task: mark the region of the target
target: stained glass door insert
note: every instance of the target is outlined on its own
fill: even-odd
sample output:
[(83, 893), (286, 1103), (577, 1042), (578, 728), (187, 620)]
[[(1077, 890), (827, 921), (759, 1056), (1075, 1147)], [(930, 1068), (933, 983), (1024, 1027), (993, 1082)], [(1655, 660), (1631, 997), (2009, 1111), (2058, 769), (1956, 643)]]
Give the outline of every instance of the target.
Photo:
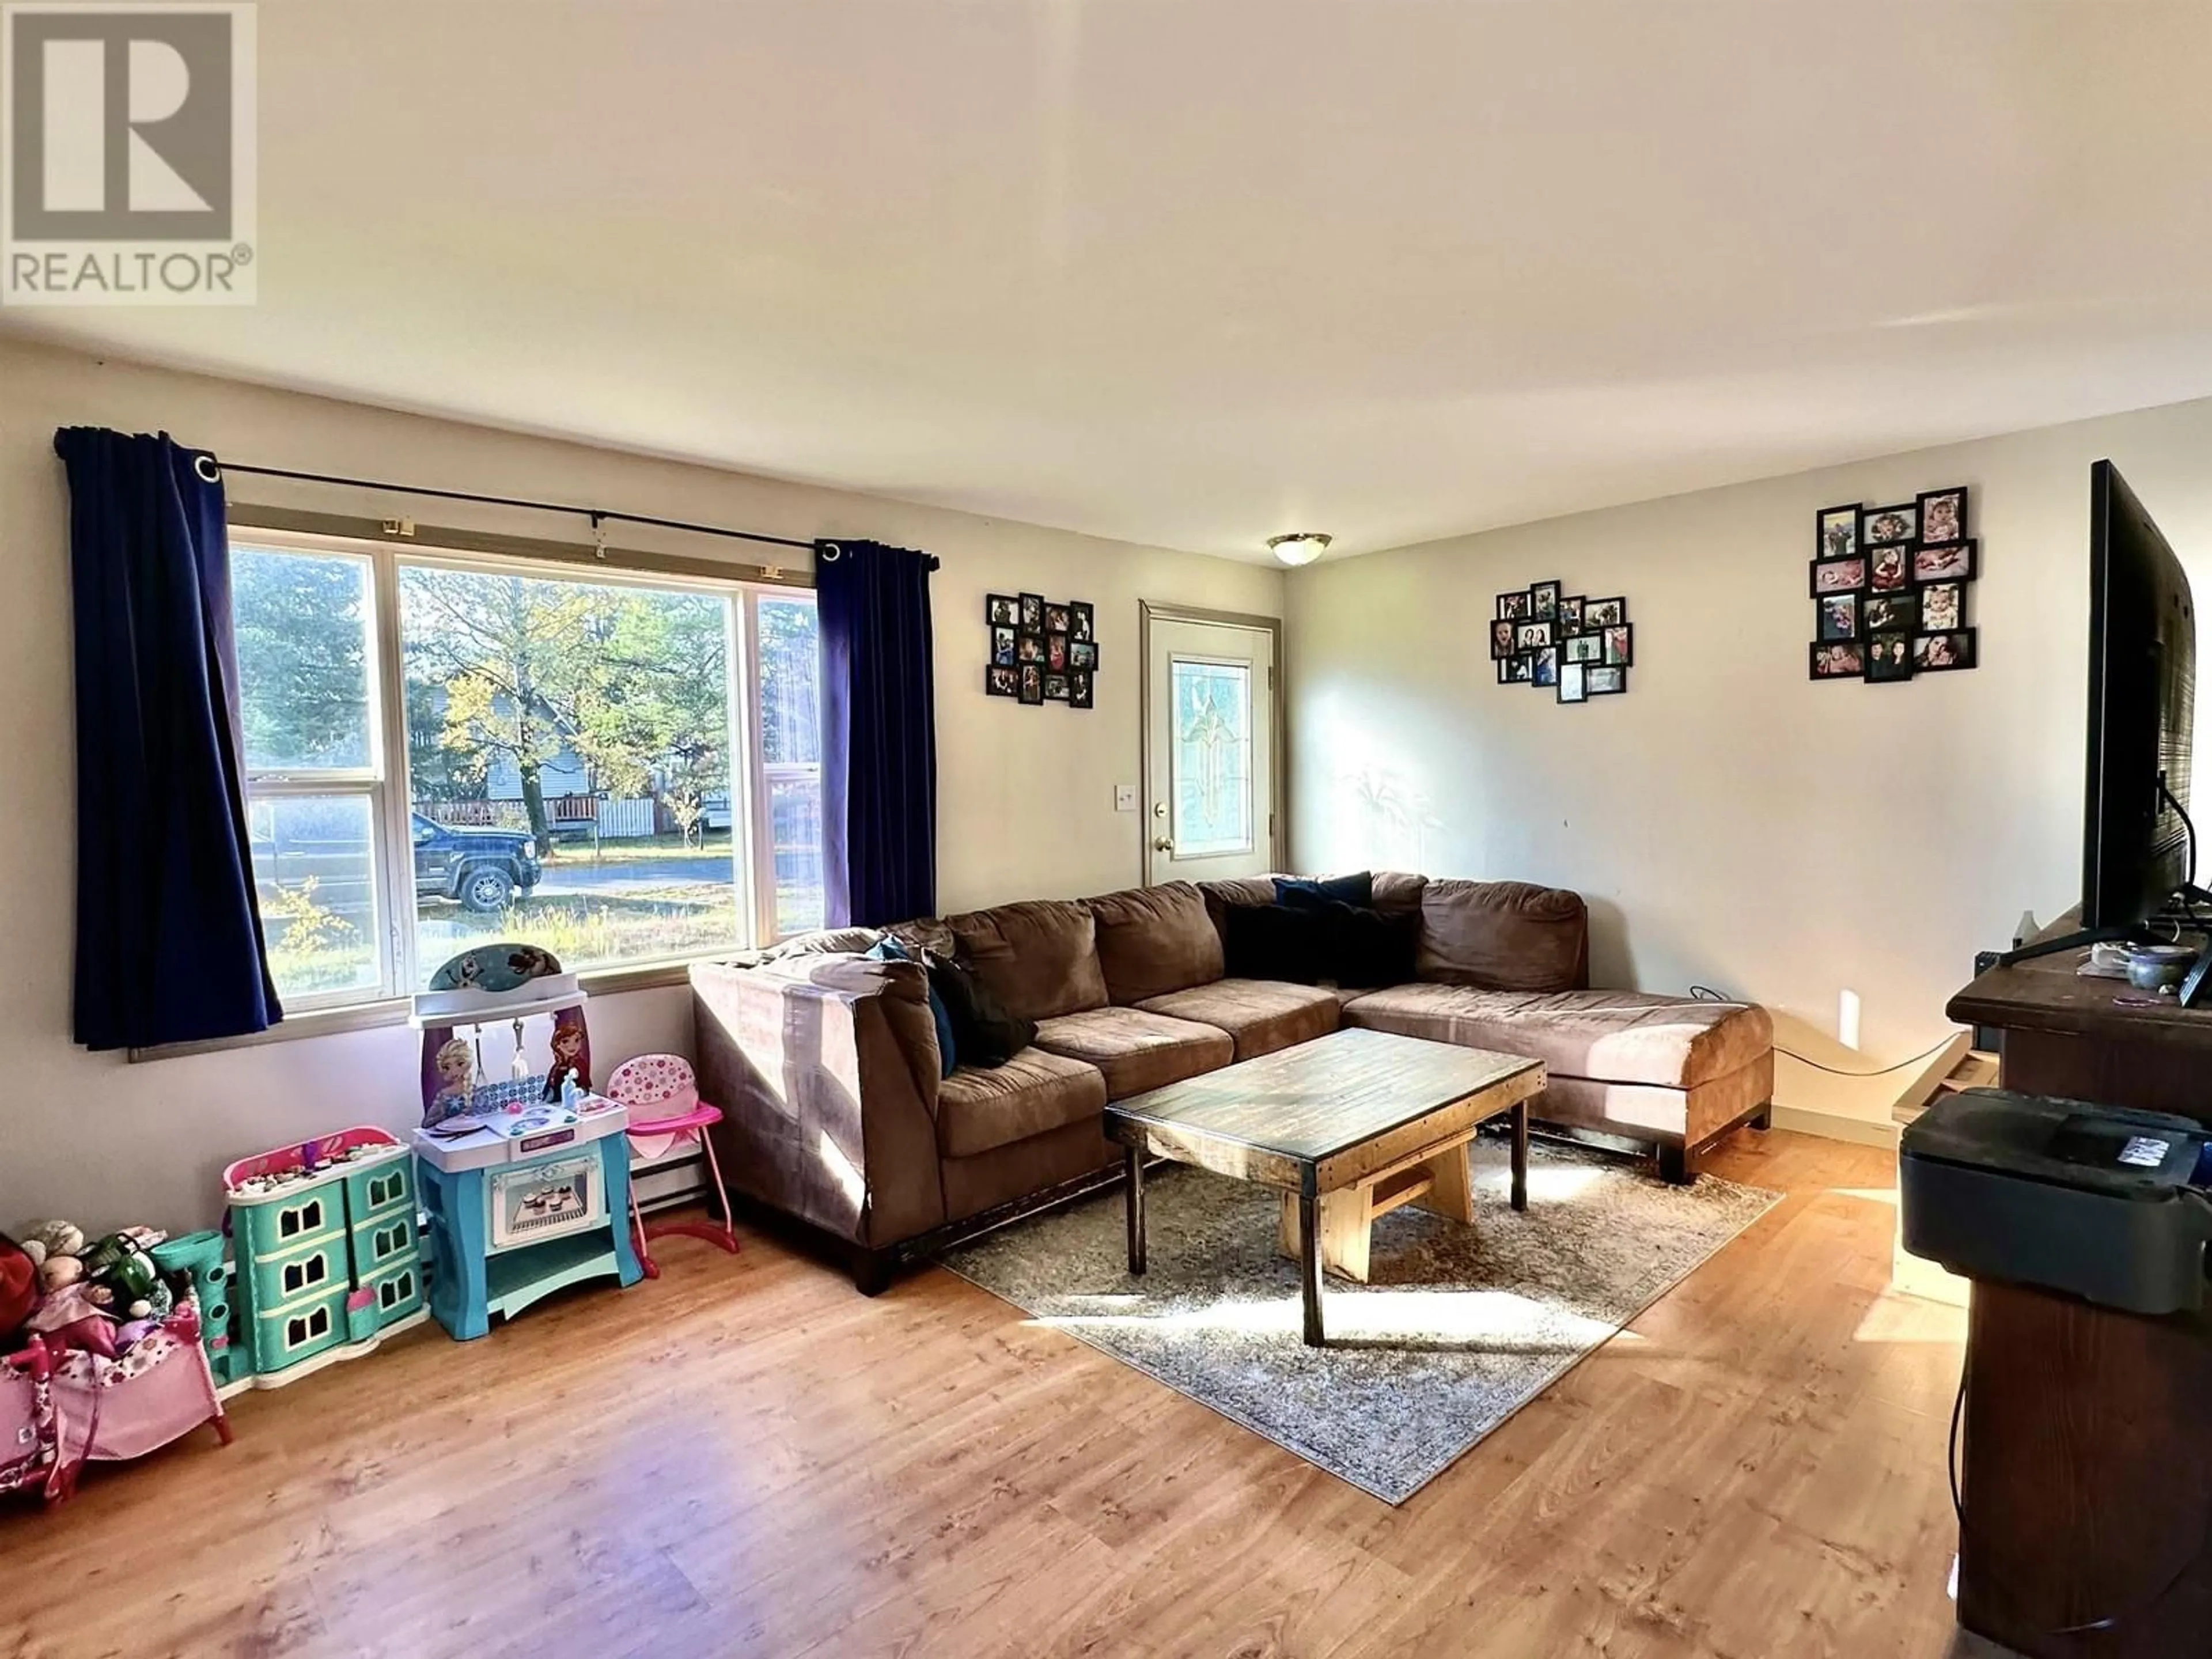
[(1249, 852), (1253, 847), (1251, 665), (1248, 663), (1206, 660), (1170, 655), (1170, 669), (1175, 726), (1171, 833), (1177, 857), (1192, 858)]

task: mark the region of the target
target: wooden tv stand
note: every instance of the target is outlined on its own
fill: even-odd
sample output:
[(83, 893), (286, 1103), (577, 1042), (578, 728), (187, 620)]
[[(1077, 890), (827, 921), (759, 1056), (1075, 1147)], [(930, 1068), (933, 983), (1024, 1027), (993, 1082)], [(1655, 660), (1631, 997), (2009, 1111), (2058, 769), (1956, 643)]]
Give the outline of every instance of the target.
[[(1970, 1522), (1960, 1539), (1959, 1616), (1966, 1628), (2038, 1659), (2156, 1659), (2212, 1653), (2212, 1313), (2154, 1320), (2099, 1307), (2054, 1292), (1978, 1281), (1970, 1311), (1961, 1482)], [(1951, 1019), (2002, 1030), (2001, 1086), (2024, 1092), (2172, 1113), (2212, 1123), (2212, 1010), (2122, 1004), (2142, 994), (2123, 981), (2078, 976), (2083, 949), (1990, 970), (1954, 995), (1947, 1010)], [(2118, 1616), (2112, 1629), (2062, 1634), (2072, 1626)], [(2052, 938), (2079, 925), (2071, 915), (2045, 931)]]

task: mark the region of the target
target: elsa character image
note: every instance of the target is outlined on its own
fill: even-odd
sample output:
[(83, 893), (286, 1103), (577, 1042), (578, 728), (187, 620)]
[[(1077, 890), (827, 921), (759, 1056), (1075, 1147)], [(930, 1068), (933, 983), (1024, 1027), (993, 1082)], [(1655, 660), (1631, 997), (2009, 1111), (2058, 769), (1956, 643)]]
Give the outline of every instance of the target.
[(466, 1042), (458, 1036), (445, 1042), (437, 1051), (434, 1063), (441, 1083), (433, 1103), (455, 1113), (465, 1110), (469, 1100), (473, 1067), (471, 1050)]

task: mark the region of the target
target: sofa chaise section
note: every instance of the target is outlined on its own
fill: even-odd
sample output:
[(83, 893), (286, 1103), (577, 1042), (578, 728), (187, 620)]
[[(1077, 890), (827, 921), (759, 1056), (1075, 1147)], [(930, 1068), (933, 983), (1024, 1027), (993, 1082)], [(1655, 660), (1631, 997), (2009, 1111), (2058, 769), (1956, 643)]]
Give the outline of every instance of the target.
[(1379, 991), (1348, 1001), (1343, 1013), (1347, 1024), (1526, 1055), (1546, 1062), (1548, 1086), (1531, 1109), (1546, 1124), (1632, 1139), (1656, 1147), (1662, 1174), (1678, 1183), (1693, 1176), (1695, 1153), (1741, 1122), (1763, 1122), (1773, 1087), (1772, 1028), (1767, 1012), (1757, 1006), (1603, 990), (1514, 991), (1421, 982)]

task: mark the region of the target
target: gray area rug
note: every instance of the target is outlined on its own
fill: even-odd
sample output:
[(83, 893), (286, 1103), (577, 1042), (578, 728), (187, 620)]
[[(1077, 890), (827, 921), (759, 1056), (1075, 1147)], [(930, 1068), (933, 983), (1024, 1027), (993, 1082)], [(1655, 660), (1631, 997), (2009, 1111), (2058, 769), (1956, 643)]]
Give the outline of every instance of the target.
[(1297, 1269), (1276, 1250), (1278, 1197), (1270, 1190), (1180, 1165), (1147, 1174), (1148, 1272), (1140, 1279), (1127, 1273), (1122, 1196), (1118, 1190), (1007, 1227), (945, 1255), (944, 1266), (1048, 1324), (1096, 1346), (1382, 1499), (1401, 1504), (1778, 1202), (1780, 1195), (1705, 1176), (1689, 1188), (1671, 1188), (1627, 1163), (1540, 1143), (1532, 1152), (1528, 1211), (1510, 1209), (1506, 1146), (1484, 1139), (1473, 1146), (1479, 1220), (1470, 1228), (1407, 1206), (1376, 1223), (1368, 1285), (1324, 1279), (1327, 1349), (1303, 1345)]

